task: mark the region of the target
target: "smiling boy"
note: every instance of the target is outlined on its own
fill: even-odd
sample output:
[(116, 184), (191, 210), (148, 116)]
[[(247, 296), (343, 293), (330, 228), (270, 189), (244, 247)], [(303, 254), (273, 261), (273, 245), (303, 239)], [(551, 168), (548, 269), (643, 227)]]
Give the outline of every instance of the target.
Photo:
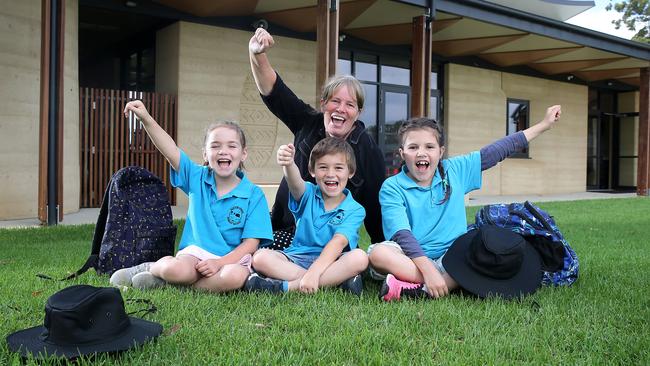
[[(365, 270), (368, 264), (368, 258), (364, 251), (357, 248), (359, 226), (363, 223), (365, 212), (364, 208), (354, 200), (346, 186), (348, 179), (354, 175), (356, 168), (354, 153), (349, 144), (342, 139), (331, 137), (322, 140), (315, 145), (311, 153), (309, 163), (309, 172), (317, 184), (304, 181), (294, 160), (295, 148), (292, 144), (280, 146), (277, 155), (277, 162), (281, 166), (290, 191), (289, 207), (296, 221), (296, 233), (290, 246), (281, 251), (261, 249), (256, 252), (253, 258), (253, 267), (258, 273), (254, 273), (247, 280), (245, 288), (250, 291), (266, 291), (275, 292), (298, 291), (305, 293), (314, 293), (321, 287), (338, 286), (359, 296), (362, 289), (361, 272)], [(259, 273), (270, 278), (263, 278)]]

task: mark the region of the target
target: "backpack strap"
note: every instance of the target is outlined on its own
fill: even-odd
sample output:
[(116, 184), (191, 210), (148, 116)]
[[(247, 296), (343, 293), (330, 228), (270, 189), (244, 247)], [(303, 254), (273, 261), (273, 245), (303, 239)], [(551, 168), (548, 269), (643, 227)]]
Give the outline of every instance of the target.
[(84, 265), (74, 273), (63, 279), (64, 280), (74, 279), (84, 273), (96, 265), (98, 258), (107, 220), (109, 202), (110, 198), (111, 184), (109, 186), (106, 190), (103, 197), (102, 204), (95, 229), (92, 243), (91, 252)]
[(537, 220), (543, 225), (545, 229), (552, 233), (555, 233), (556, 231), (539, 212), (529, 201), (524, 201), (524, 205)]
[[(110, 189), (111, 183), (105, 191), (99, 215), (94, 233), (92, 245), (90, 254), (83, 266), (73, 273), (59, 280), (62, 281), (66, 281), (77, 277), (83, 274), (96, 265), (97, 262), (102, 241), (108, 214), (108, 203), (110, 195)], [(51, 277), (40, 273), (35, 276), (44, 279), (53, 280), (55, 279)]]

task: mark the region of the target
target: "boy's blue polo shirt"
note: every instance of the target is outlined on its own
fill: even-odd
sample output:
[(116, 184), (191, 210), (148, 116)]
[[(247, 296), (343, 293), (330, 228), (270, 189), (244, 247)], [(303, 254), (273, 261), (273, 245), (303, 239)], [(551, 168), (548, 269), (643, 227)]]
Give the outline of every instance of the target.
[(353, 249), (357, 247), (359, 236), (358, 231), (365, 217), (365, 209), (355, 201), (347, 188), (342, 192), (347, 196), (335, 209), (325, 212), (324, 201), (320, 188), (313, 183), (305, 182), (305, 190), (299, 203), (289, 194), (289, 209), (293, 214), (296, 221), (296, 231), (291, 245), (283, 251), (288, 254), (315, 255), (320, 255), (323, 249), (335, 234), (340, 234), (347, 238), (349, 247), (344, 250)]
[(238, 171), (237, 176), (242, 180), (233, 190), (221, 197), (217, 197), (217, 187), (212, 170), (207, 166), (196, 165), (181, 149), (180, 154), (180, 164), (178, 173), (171, 167), (171, 185), (179, 188), (189, 196), (189, 205), (183, 232), (179, 246), (179, 250), (191, 245), (196, 245), (215, 255), (224, 256), (241, 244), (242, 239), (249, 238), (260, 239), (260, 245), (271, 242), (273, 237), (268, 206), (264, 195), (261, 189), (248, 180), (243, 172)]
[(452, 189), (449, 199), (443, 204), (439, 204), (444, 198), (443, 182), (437, 169), (430, 188), (419, 187), (416, 182), (407, 176), (407, 167), (403, 167), (401, 172), (389, 178), (384, 182), (380, 191), (379, 198), (382, 210), (382, 221), (385, 238), (389, 240), (400, 230), (410, 230), (428, 257), (434, 259), (441, 257), (453, 242), (458, 237), (466, 232), (467, 223), (464, 202), (464, 195), (472, 190), (479, 189), (482, 183), (480, 152), (476, 151), (469, 154), (443, 160), (443, 164), (448, 182)]

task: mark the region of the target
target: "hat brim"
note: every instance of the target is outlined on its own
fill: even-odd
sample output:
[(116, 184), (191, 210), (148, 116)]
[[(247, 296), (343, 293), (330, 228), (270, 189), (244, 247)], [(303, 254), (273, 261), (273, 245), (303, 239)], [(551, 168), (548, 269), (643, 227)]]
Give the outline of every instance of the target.
[(542, 274), (540, 256), (529, 243), (525, 241), (523, 256), (523, 260), (520, 271), (512, 277), (507, 279), (497, 279), (486, 276), (476, 271), (467, 264), (466, 256), (473, 238), (480, 230), (472, 230), (457, 239), (445, 254), (442, 260), (443, 266), (449, 275), (464, 289), (482, 298), (494, 296), (510, 299), (527, 295), (533, 293), (541, 286)]
[(44, 330), (44, 326), (38, 326), (19, 331), (9, 335), (7, 339), (8, 346), (11, 351), (20, 353), (24, 357), (31, 355), (36, 358), (57, 357), (71, 358), (98, 353), (113, 352), (124, 351), (154, 339), (161, 334), (163, 329), (161, 325), (157, 323), (129, 316), (131, 322), (130, 326), (125, 332), (114, 338), (105, 342), (85, 345), (65, 346), (51, 343), (43, 341), (40, 336)]

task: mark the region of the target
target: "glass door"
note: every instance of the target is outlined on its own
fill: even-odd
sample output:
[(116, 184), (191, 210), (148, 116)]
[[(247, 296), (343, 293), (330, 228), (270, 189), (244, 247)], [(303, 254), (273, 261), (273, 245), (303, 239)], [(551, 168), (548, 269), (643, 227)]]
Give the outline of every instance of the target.
[(399, 144), (397, 133), (400, 126), (400, 122), (409, 118), (410, 94), (410, 88), (406, 87), (392, 86), (380, 86), (380, 108), (378, 121), (379, 133), (379, 146), (384, 153), (384, 157), (386, 165), (386, 175), (391, 176), (397, 173), (401, 165), (401, 160), (398, 150), (400, 143)]
[(612, 188), (611, 179), (611, 157), (613, 117), (601, 112), (598, 116), (592, 114), (589, 118), (588, 131), (587, 176), (587, 188), (590, 190), (608, 190)]

